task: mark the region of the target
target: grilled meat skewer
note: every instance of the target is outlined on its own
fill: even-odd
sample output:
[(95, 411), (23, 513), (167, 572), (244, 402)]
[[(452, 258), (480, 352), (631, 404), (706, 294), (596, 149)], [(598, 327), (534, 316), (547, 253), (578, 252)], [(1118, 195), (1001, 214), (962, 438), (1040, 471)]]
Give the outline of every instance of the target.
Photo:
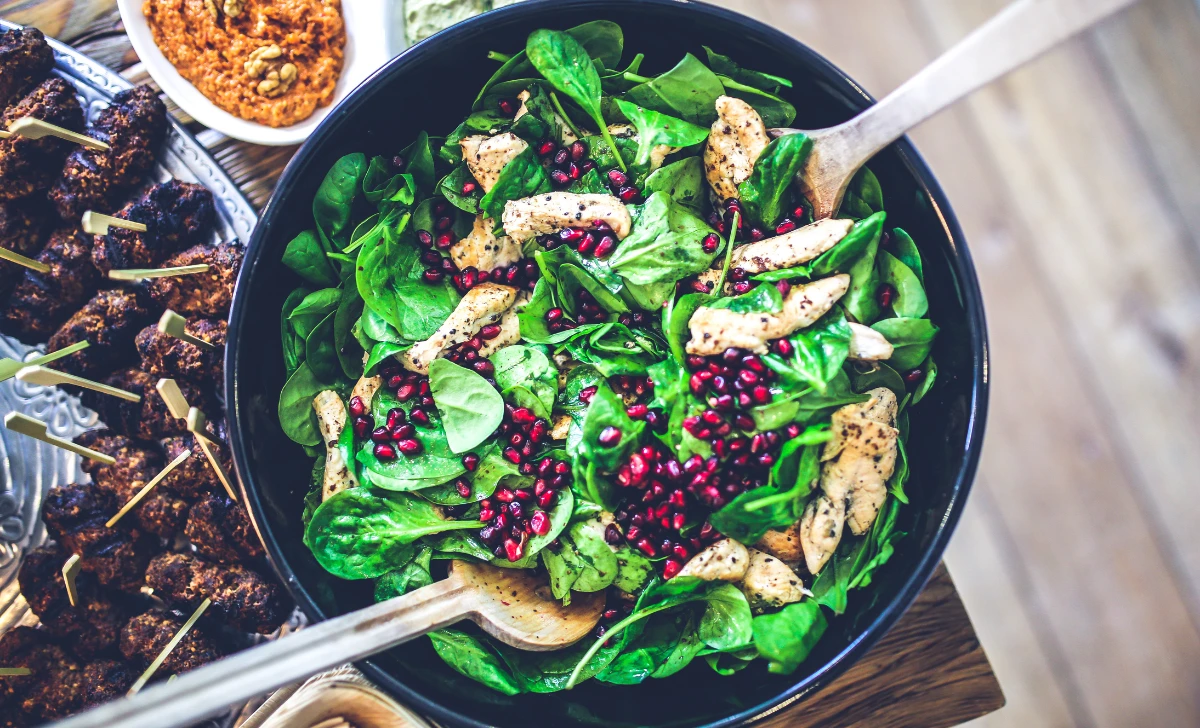
[(221, 564), (236, 563), (249, 559), (261, 557), (264, 552), (260, 541), (245, 511), (237, 504), (224, 495), (207, 495), (191, 506), (185, 528), (185, 534), (201, 556)]
[(103, 659), (85, 665), (82, 672), (79, 693), (81, 710), (93, 707), (123, 697), (136, 680), (140, 673), (134, 670), (126, 663), (111, 659)]
[(223, 378), (223, 362), (227, 323), (222, 319), (197, 318), (188, 321), (184, 329), (188, 334), (213, 344), (216, 348), (206, 349), (159, 332), (156, 326), (148, 326), (137, 335), (135, 342), (141, 361), (142, 369), (153, 376), (179, 379), (208, 384), (219, 384)]
[[(0, 705), (3, 709), (2, 717), (26, 718), (32, 724), (64, 717), (78, 711), (81, 699), (82, 666), (59, 646), (52, 643), (47, 632), (27, 627), (15, 627), (0, 637), (0, 662), (7, 666), (26, 667), (32, 671), (28, 676), (0, 679)], [(13, 725), (21, 725), (15, 719)]]
[[(196, 499), (208, 493), (224, 493), (224, 488), (200, 447), (196, 444), (194, 436), (190, 432), (179, 436), (168, 438), (163, 441), (167, 462), (172, 461), (185, 450), (190, 450), (192, 454), (165, 477), (161, 485), (188, 499)], [(225, 445), (218, 444), (211, 447), (228, 473), (232, 471), (232, 462)]]
[(93, 263), (104, 276), (113, 269), (158, 267), (165, 259), (186, 247), (200, 242), (211, 225), (215, 211), (211, 192), (201, 185), (172, 180), (152, 186), (139, 200), (127, 204), (114, 216), (143, 224), (147, 227), (145, 233), (112, 226), (108, 235), (97, 235), (92, 249)]
[[(139, 369), (128, 368), (117, 371), (102, 380), (106, 384), (140, 395), (140, 402), (133, 402), (88, 390), (80, 394), (83, 404), (97, 412), (104, 423), (115, 433), (142, 440), (156, 440), (164, 437), (180, 435), (186, 432), (186, 423), (172, 415), (156, 389), (157, 378)], [(188, 403), (205, 411), (210, 411), (208, 398), (204, 391), (185, 381), (180, 381), (179, 385)]]
[(33, 28), (27, 28), (0, 33), (0, 109), (17, 102), (31, 88), (45, 79), (53, 67), (54, 61), (53, 53), (41, 31)]
[(54, 232), (36, 259), (51, 268), (46, 274), (26, 269), (15, 287), (6, 307), (0, 316), (0, 324), (4, 331), (23, 340), (43, 341), (48, 337), (95, 292), (100, 280), (97, 272), (91, 262), (90, 242), (88, 236), (75, 227), (64, 227)]
[(43, 519), (49, 532), (62, 545), (64, 552), (81, 554), (82, 571), (94, 574), (101, 584), (130, 593), (137, 592), (143, 584), (146, 565), (151, 557), (152, 544), (123, 519), (112, 528), (107, 528), (105, 524), (118, 509), (118, 505), (111, 495), (90, 484), (71, 484), (49, 488), (43, 508)]
[[(157, 657), (172, 638), (183, 626), (184, 620), (164, 610), (153, 610), (132, 618), (121, 630), (120, 641), (120, 650), (123, 656), (132, 663), (146, 667)], [(175, 647), (157, 671), (156, 676), (166, 677), (189, 671), (221, 658), (223, 653), (198, 625), (193, 627)]]
[(168, 308), (184, 316), (227, 317), (234, 288), (244, 255), (243, 249), (236, 245), (223, 243), (215, 246), (199, 245), (179, 253), (164, 263), (164, 267), (171, 267), (200, 264), (210, 264), (210, 271), (200, 274), (154, 279), (148, 283), (149, 294), (161, 308)]
[(88, 348), (70, 355), (53, 363), (52, 367), (77, 375), (95, 379), (133, 361), (137, 352), (132, 345), (137, 332), (148, 323), (153, 316), (142, 295), (132, 290), (115, 289), (100, 291), (62, 325), (49, 339), (48, 351), (53, 352), (84, 339), (91, 343)]
[[(111, 494), (118, 504), (123, 504), (139, 492), (166, 465), (159, 450), (141, 446), (124, 436), (102, 429), (85, 432), (75, 438), (75, 442), (113, 457), (117, 461), (112, 465), (103, 465), (93, 460), (83, 459), (82, 469), (91, 475), (96, 488)], [(128, 517), (133, 517), (137, 526), (142, 530), (168, 540), (182, 527), (189, 505), (187, 501), (160, 484), (144, 498)]]
[[(42, 199), (33, 198), (12, 202), (0, 202), (0, 246), (29, 258), (37, 256), (42, 247), (50, 211), (49, 206)], [(0, 260), (0, 296), (6, 296), (22, 277), (27, 269), (16, 263)]]
[(141, 181), (154, 165), (154, 152), (164, 139), (167, 128), (167, 118), (165, 106), (154, 91), (145, 85), (117, 93), (110, 106), (102, 111), (86, 130), (87, 135), (109, 144), (111, 148), (105, 151), (77, 147), (69, 155), (61, 175), (50, 190), (50, 197), (63, 221), (75, 222), (88, 210), (106, 212), (112, 210), (120, 198)]
[(121, 607), (113, 602), (99, 589), (94, 576), (88, 573), (78, 573), (76, 580), (78, 606), (70, 606), (61, 569), (71, 553), (52, 543), (29, 552), (25, 557), (18, 574), (18, 580), (22, 594), (44, 627), (56, 637), (69, 644), (77, 655), (88, 658), (102, 654), (115, 647), (127, 615)]
[(218, 566), (191, 555), (176, 553), (165, 553), (157, 556), (151, 561), (146, 571), (146, 583), (154, 589), (156, 594), (171, 604), (193, 609), (205, 598), (211, 599), (214, 610), (230, 625), (237, 629), (271, 635), (285, 619), (283, 602), (278, 587), (257, 573), (240, 565)]
[[(18, 134), (6, 139), (0, 139), (0, 200), (12, 200), (27, 197), (48, 188), (58, 176), (65, 158), (76, 145), (53, 136), (33, 139)], [(8, 108), (0, 118), (0, 129), (7, 129), (11, 123), (21, 118), (32, 117), (72, 131), (82, 131), (84, 124), (83, 113), (75, 91), (67, 82), (59, 78), (49, 78), (41, 83), (16, 104)]]

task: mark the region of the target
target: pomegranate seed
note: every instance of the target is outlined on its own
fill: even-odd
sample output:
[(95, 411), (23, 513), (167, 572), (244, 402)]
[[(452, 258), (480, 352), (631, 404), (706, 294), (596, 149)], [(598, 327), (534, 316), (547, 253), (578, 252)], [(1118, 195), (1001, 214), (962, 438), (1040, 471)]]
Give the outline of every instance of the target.
[(551, 507), (556, 497), (556, 492), (552, 490), (548, 490), (536, 497), (539, 507), (546, 509)]
[(522, 545), (510, 538), (504, 540), (504, 549), (506, 557), (510, 562), (517, 562), (522, 558), (524, 550)]
[(379, 443), (373, 447), (373, 452), (376, 457), (381, 460), (392, 460), (397, 457), (395, 448), (391, 444)]
[(584, 237), (585, 231), (579, 228), (567, 228), (559, 231), (558, 235), (560, 240), (565, 243), (577, 242)]
[(385, 427), (379, 427), (372, 431), (371, 436), (371, 441), (378, 443), (390, 441), (390, 431)]
[(494, 365), (486, 359), (480, 359), (474, 362), (472, 369), (477, 373), (485, 377), (490, 377), (495, 373)]
[(595, 236), (588, 232), (579, 242), (577, 248), (576, 248), (581, 255), (587, 256), (592, 250), (596, 243)]
[(590, 403), (597, 390), (597, 386), (589, 386), (579, 391), (579, 399), (584, 403)]
[(486, 522), (490, 521), (496, 516), (495, 512), (489, 508), (483, 507), (479, 514), (479, 520)]
[(495, 499), (503, 503), (510, 503), (515, 499), (515, 495), (513, 491), (507, 488), (499, 488), (494, 494)]
[(367, 417), (358, 417), (353, 422), (353, 430), (356, 437), (363, 438), (371, 431), (373, 423), (371, 419)]
[(607, 235), (601, 238), (595, 249), (595, 257), (603, 259), (608, 257), (614, 251), (617, 244), (616, 239), (612, 236)]
[(790, 356), (793, 352), (794, 348), (789, 340), (781, 338), (774, 341), (773, 343), (773, 347), (776, 352), (782, 356)]
[(469, 483), (464, 479), (461, 478), (455, 481), (455, 486), (458, 493), (464, 499), (470, 498), (471, 494), (471, 488)]
[(652, 558), (657, 555), (657, 548), (652, 544), (648, 538), (642, 538), (637, 541), (636, 545), (638, 549), (648, 556)]
[(490, 324), (482, 327), (479, 331), (478, 335), (485, 340), (490, 340), (496, 338), (501, 332), (501, 326), (497, 324)]
[(413, 439), (406, 439), (395, 443), (400, 452), (409, 457), (419, 455), (423, 450), (423, 445), (419, 440)]
[(785, 219), (778, 224), (775, 231), (777, 235), (783, 235), (797, 228), (797, 223), (789, 218), (790, 219)]
[(750, 231), (750, 239), (753, 241), (759, 241), (765, 239), (766, 233), (761, 229), (756, 227), (752, 227)]
[(433, 269), (429, 269), (424, 271), (422, 276), (424, 281), (431, 284), (439, 283), (443, 279), (444, 275), (440, 270)]
[(365, 413), (366, 408), (360, 396), (354, 396), (350, 398), (349, 409), (351, 415), (356, 417), (361, 416)]
[(747, 386), (752, 386), (758, 383), (760, 378), (758, 373), (750, 369), (743, 369), (738, 372), (738, 380)]
[(529, 524), (532, 531), (538, 535), (545, 535), (550, 532), (551, 524), (550, 519), (545, 511), (536, 511), (530, 518)]
[(771, 467), (775, 462), (775, 456), (770, 453), (762, 453), (758, 458), (758, 464), (763, 467)]
[(469, 290), (475, 286), (477, 282), (477, 276), (478, 270), (472, 266), (468, 266), (461, 271), (462, 279), (462, 285), (464, 288)]
[(553, 153), (554, 153), (557, 147), (555, 143), (551, 140), (546, 140), (541, 142), (538, 148), (538, 154), (543, 157), (548, 156)]
[(515, 113), (515, 109), (513, 100), (508, 98), (499, 100), (498, 105), (500, 110), (505, 114), (510, 116)]
[(571, 162), (568, 167), (567, 171), (569, 177), (573, 180), (578, 180), (582, 176), (582, 172), (579, 165), (574, 162)]
[(621, 431), (617, 428), (608, 425), (600, 434), (598, 438), (599, 443), (605, 447), (612, 447), (616, 445), (620, 442), (622, 435)]
[(406, 415), (403, 409), (399, 408), (393, 408), (388, 411), (386, 420), (387, 426), (390, 429), (394, 428), (398, 425), (404, 423), (406, 419)]
[(772, 395), (768, 387), (760, 384), (754, 387), (751, 391), (751, 395), (756, 404), (764, 404), (769, 403), (772, 399)]
[(472, 453), (468, 453), (463, 456), (461, 461), (464, 468), (469, 472), (474, 472), (478, 467), (480, 460), (479, 455)]
[(477, 184), (473, 181), (468, 181), (463, 184), (461, 190), (461, 194), (466, 195), (470, 195), (474, 193), (477, 188)]
[(755, 426), (753, 418), (746, 414), (742, 413), (737, 413), (733, 419), (733, 424), (740, 429), (747, 431), (753, 430)]
[(525, 425), (531, 424), (537, 419), (532, 410), (525, 408), (515, 408), (511, 415), (513, 421), (518, 424)]
[(681, 512), (674, 514), (671, 518), (671, 527), (677, 531), (682, 529), (686, 523), (686, 514)]
[(713, 233), (706, 236), (701, 242), (702, 249), (706, 253), (712, 253), (716, 251), (720, 243), (720, 239), (718, 235)]
[(587, 146), (581, 141), (576, 140), (570, 147), (570, 155), (573, 160), (577, 162), (583, 159), (587, 153)]
[(391, 440), (396, 441), (410, 438), (415, 435), (415, 429), (412, 424), (404, 423), (406, 424), (401, 424), (391, 430), (390, 434)]
[(632, 419), (638, 420), (643, 419), (647, 416), (649, 410), (646, 405), (638, 403), (639, 404), (633, 404), (626, 408), (626, 414)]
[(554, 322), (559, 320), (563, 317), (564, 313), (561, 308), (551, 308), (546, 313), (544, 317), (547, 322)]
[(540, 419), (530, 426), (529, 434), (530, 440), (535, 443), (539, 443), (545, 440), (549, 430), (549, 425), (547, 421)]
[(622, 172), (618, 169), (612, 169), (608, 171), (607, 176), (611, 184), (619, 188), (627, 185), (628, 179), (627, 175)]
[(412, 422), (417, 425), (423, 427), (430, 427), (431, 421), (429, 415), (424, 409), (414, 408), (410, 412), (409, 417)]
[(558, 150), (553, 159), (553, 164), (560, 166), (566, 165), (570, 160), (571, 154), (569, 149), (564, 148), (559, 150)]
[(805, 207), (801, 205), (796, 207), (792, 212), (793, 219), (801, 220), (805, 217), (806, 213)]
[(423, 247), (428, 248), (433, 245), (433, 236), (428, 230), (418, 230), (417, 233), (418, 242)]
[(664, 563), (663, 572), (664, 579), (670, 579), (677, 575), (683, 568), (683, 563), (677, 559), (671, 558)]
[(521, 454), (515, 447), (505, 447), (502, 453), (504, 458), (515, 464), (520, 464), (522, 460)]
[(919, 367), (906, 372), (903, 376), (905, 382), (909, 384), (916, 384), (921, 378), (924, 372)]
[(630, 203), (637, 199), (639, 193), (638, 189), (632, 186), (624, 186), (619, 189), (617, 193), (618, 198), (623, 202)]
[(889, 307), (894, 301), (897, 294), (896, 289), (889, 284), (884, 284), (879, 289), (877, 293), (877, 300), (882, 307)]

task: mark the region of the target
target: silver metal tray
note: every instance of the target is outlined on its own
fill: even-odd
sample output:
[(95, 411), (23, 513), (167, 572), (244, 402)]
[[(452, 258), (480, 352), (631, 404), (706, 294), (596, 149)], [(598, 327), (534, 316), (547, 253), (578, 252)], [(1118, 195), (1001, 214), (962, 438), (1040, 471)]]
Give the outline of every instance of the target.
[[(0, 633), (17, 624), (34, 624), (36, 620), (19, 594), (16, 576), (23, 553), (42, 544), (47, 538), (39, 517), (43, 497), (48, 487), (89, 478), (80, 469), (80, 457), (0, 427)], [(212, 241), (247, 240), (257, 222), (256, 211), (202, 145), (183, 127), (172, 119), (166, 140), (158, 152), (156, 165), (146, 185), (174, 178), (205, 185), (213, 194), (218, 213)], [(0, 384), (0, 416), (17, 410), (47, 422), (50, 433), (68, 439), (99, 424), (96, 414), (55, 388), (33, 386), (11, 379)], [(74, 85), (89, 119), (106, 106), (115, 94), (133, 85), (95, 61), (54, 40), (49, 40), (57, 61), (53, 73)], [(44, 352), (44, 346), (32, 347), (9, 337), (0, 336), (0, 356), (24, 360)], [(11, 30), (20, 26), (0, 20), (0, 29)]]

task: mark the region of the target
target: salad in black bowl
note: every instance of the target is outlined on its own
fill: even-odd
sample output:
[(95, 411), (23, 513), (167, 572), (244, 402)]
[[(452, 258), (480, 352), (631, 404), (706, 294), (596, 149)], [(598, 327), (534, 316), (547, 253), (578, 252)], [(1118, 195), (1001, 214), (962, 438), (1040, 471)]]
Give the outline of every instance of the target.
[[(325, 610), (403, 595), (442, 576), (447, 560), (466, 559), (539, 571), (564, 604), (579, 592), (605, 592), (608, 607), (594, 637), (557, 653), (526, 653), (501, 645), (470, 626), (436, 631), (427, 645), (450, 669), (494, 691), (473, 697), (472, 713), (580, 686), (534, 723), (614, 721), (601, 697), (616, 687), (662, 682), (667, 695), (692, 685), (743, 684), (742, 674), (773, 686), (860, 638), (855, 620), (896, 602), (892, 555), (909, 553), (904, 570), (928, 555), (929, 509), (938, 499), (909, 474), (936, 473), (943, 463), (923, 463), (913, 424), (945, 416), (923, 413), (957, 382), (938, 382), (938, 295), (924, 281), (944, 275), (945, 266), (888, 214), (880, 178), (865, 168), (856, 178), (838, 216), (814, 222), (795, 178), (811, 145), (802, 134), (771, 135), (768, 128), (793, 126), (798, 80), (741, 65), (731, 48), (705, 46), (660, 69), (627, 50), (621, 24), (601, 18), (561, 30), (533, 27), (522, 48), (474, 52), (493, 72), (460, 115), (385, 142), (370, 135), (324, 164), (306, 217), (273, 256), (294, 274), (278, 302), (280, 346), (276, 367), (277, 428), (306, 451), (312, 465), (307, 492), (272, 493), (255, 515), (284, 509), (307, 560), (327, 574), (314, 592)], [(681, 721), (694, 724), (740, 706), (708, 696)], [(462, 681), (419, 671), (405, 672), (448, 696)], [(950, 349), (952, 377), (969, 370), (960, 345)], [(275, 547), (278, 559), (295, 559), (295, 544)]]

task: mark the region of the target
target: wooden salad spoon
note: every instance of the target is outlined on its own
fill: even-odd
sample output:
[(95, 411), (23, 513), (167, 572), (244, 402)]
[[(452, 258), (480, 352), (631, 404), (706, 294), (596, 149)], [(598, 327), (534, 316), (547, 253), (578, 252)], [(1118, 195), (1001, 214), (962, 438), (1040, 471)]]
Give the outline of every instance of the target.
[(780, 128), (768, 130), (772, 137), (801, 132), (810, 137), (814, 144), (799, 176), (804, 193), (813, 206), (814, 219), (830, 218), (837, 212), (852, 177), (871, 157), (921, 122), (979, 88), (1008, 73), (1115, 12), (1133, 4), (1138, 0), (1018, 0), (982, 25), (886, 97), (847, 122), (826, 129), (806, 130)]
[(246, 650), (145, 690), (130, 698), (114, 701), (56, 724), (56, 728), (172, 728), (192, 725), (207, 717), (223, 712), (226, 707), (348, 662), (356, 661), (464, 619), (470, 619), (499, 641), (526, 651), (548, 651), (566, 647), (592, 634), (605, 608), (604, 592), (573, 594), (569, 608), (554, 598), (544, 579), (525, 569), (510, 569), (463, 561), (453, 561), (448, 578), (396, 598), (304, 628), (284, 638)]

